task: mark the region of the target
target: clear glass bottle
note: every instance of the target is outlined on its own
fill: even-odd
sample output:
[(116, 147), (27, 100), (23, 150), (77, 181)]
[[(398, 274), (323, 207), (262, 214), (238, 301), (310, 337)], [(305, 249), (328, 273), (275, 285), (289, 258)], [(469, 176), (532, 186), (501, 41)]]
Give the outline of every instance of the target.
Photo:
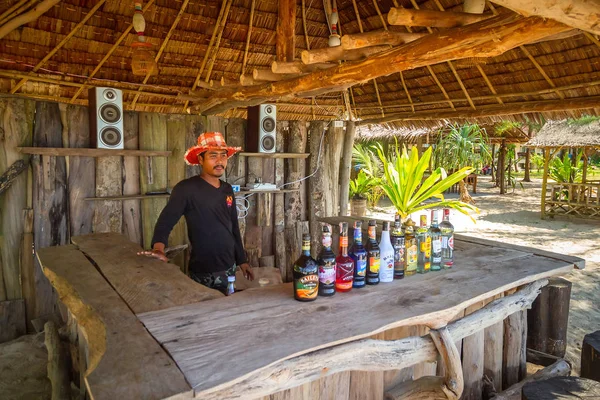
[(442, 267), (445, 269), (451, 268), (453, 265), (454, 236), (454, 226), (450, 223), (449, 219), (450, 213), (450, 209), (444, 209), (444, 214), (443, 219), (439, 226), (441, 231), (442, 241)]
[(318, 285), (319, 281), (318, 274), (318, 266), (316, 261), (311, 257), (310, 248), (311, 238), (309, 234), (304, 234), (302, 244), (302, 254), (294, 264), (293, 271), (293, 281), (294, 296), (296, 300), (306, 302), (316, 300), (318, 293)]
[(405, 275), (408, 276), (415, 274), (417, 270), (418, 258), (418, 243), (415, 234), (414, 230), (415, 226), (413, 221), (409, 219), (404, 226), (405, 236)]
[(348, 224), (345, 222), (340, 222), (340, 249), (337, 258), (335, 259), (337, 272), (335, 285), (337, 291), (346, 292), (352, 290), (354, 270), (354, 261), (348, 254)]
[(383, 228), (379, 245), (380, 255), (380, 267), (379, 276), (380, 282), (384, 283), (388, 283), (393, 281), (394, 277), (394, 249), (391, 243), (390, 236), (390, 223), (386, 221), (383, 224)]
[(394, 279), (404, 279), (405, 261), (405, 235), (402, 229), (400, 219), (400, 215), (396, 213), (393, 230), (391, 232), (391, 239), (392, 245), (394, 249)]
[(425, 273), (429, 272), (430, 268), (431, 260), (431, 238), (428, 231), (427, 224), (427, 215), (420, 215), (420, 225), (417, 230), (416, 234), (418, 242), (418, 250), (417, 273)]
[(379, 283), (380, 257), (380, 252), (378, 244), (376, 240), (376, 224), (375, 220), (370, 220), (368, 227), (368, 235), (369, 237), (366, 250), (368, 254), (366, 280), (366, 284), (371, 285), (375, 285)]
[(333, 296), (336, 292), (336, 287), (335, 283), (336, 279), (336, 257), (331, 248), (332, 242), (331, 233), (328, 225), (324, 225), (322, 231), (322, 244), (323, 246), (317, 260), (319, 271), (318, 269), (319, 283), (319, 296)]
[(437, 271), (441, 270), (442, 254), (442, 245), (441, 230), (438, 225), (438, 210), (431, 210), (431, 216), (432, 220), (431, 225), (429, 229), (429, 233), (431, 240), (431, 271)]
[(236, 278), (235, 275), (231, 275), (233, 276), (227, 276), (228, 285), (227, 286), (226, 295), (228, 296), (232, 295), (235, 291), (235, 282)]
[(350, 256), (354, 262), (354, 271), (353, 288), (360, 288), (365, 287), (365, 281), (367, 265), (367, 253), (362, 243), (362, 221), (355, 221), (354, 226), (353, 245), (350, 252)]

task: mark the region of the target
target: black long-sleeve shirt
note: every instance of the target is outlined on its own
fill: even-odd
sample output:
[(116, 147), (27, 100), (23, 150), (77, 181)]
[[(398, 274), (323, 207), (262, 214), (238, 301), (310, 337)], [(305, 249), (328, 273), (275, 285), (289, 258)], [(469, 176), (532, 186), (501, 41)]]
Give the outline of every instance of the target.
[(192, 249), (189, 268), (193, 272), (221, 272), (231, 268), (235, 264), (239, 265), (246, 262), (246, 255), (242, 244), (237, 217), (237, 210), (233, 190), (230, 184), (223, 181), (218, 189), (214, 187), (199, 176), (194, 176), (178, 183), (173, 189), (167, 205), (160, 214), (156, 224), (152, 241), (152, 247), (157, 241), (167, 245), (169, 234), (182, 215), (186, 218), (188, 234)]

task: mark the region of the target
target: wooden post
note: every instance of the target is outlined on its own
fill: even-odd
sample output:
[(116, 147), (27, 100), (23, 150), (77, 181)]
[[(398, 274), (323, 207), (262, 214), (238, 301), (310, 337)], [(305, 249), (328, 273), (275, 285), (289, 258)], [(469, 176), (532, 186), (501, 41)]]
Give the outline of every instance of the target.
[(547, 353), (557, 357), (564, 357), (566, 352), (569, 309), (572, 283), (564, 278), (552, 278), (547, 286), (549, 303), (549, 325), (548, 332)]
[(36, 285), (35, 283), (34, 262), (32, 251), (34, 241), (33, 234), (33, 208), (27, 208), (23, 210), (24, 228), (21, 249), (21, 257), (20, 261), (22, 285), (22, 293), (25, 304), (25, 320), (28, 332), (34, 332), (33, 326), (30, 321), (35, 317), (35, 301), (36, 295), (35, 291)]
[[(169, 115), (167, 121), (167, 150), (172, 151), (171, 156), (167, 158), (167, 178), (166, 187), (172, 189), (176, 184), (185, 179), (185, 162), (183, 158), (187, 149), (186, 144), (186, 137), (182, 134), (185, 130), (187, 116), (179, 115)], [(182, 216), (170, 233), (168, 246), (174, 246), (186, 244), (187, 229), (185, 220)], [(179, 266), (182, 272), (186, 273), (187, 269), (186, 262), (186, 252), (180, 252), (172, 258), (171, 262)]]
[(547, 146), (543, 149), (544, 153), (544, 166), (542, 186), (541, 199), (541, 219), (544, 219), (546, 215), (545, 205), (547, 188), (548, 173), (550, 154), (550, 150)]
[(583, 151), (583, 165), (582, 178), (581, 182), (584, 183), (586, 183), (587, 179), (588, 159), (587, 152), (587, 148), (584, 147), (582, 151)]
[[(206, 117), (199, 115), (192, 115), (188, 117), (185, 135), (186, 137), (186, 149), (192, 146), (197, 145), (197, 140), (200, 134), (205, 133), (206, 121)], [(186, 178), (189, 178), (193, 176), (199, 175), (201, 171), (200, 167), (196, 165), (190, 166), (186, 164)]]
[(504, 320), (504, 344), (503, 365), (504, 369), (503, 374), (503, 386), (508, 387), (520, 381), (524, 376), (526, 369), (526, 364), (525, 359), (526, 351), (525, 347), (526, 343), (525, 338), (527, 319), (524, 311), (518, 311)]
[(52, 400), (70, 399), (71, 395), (71, 390), (69, 372), (67, 351), (64, 345), (61, 341), (54, 321), (47, 321), (44, 326), (45, 336), (45, 343), (48, 353), (48, 363), (47, 367), (48, 373), (48, 377), (52, 385)]
[(276, 49), (277, 59), (280, 61), (286, 61), (290, 62), (294, 60), (295, 44), (296, 9), (297, 9), (295, 0), (280, 0), (278, 3), (278, 16), (276, 28)]
[[(463, 339), (462, 358), (462, 373), (464, 381), (464, 390), (463, 399), (468, 400), (482, 400), (482, 380), (484, 372), (484, 330), (481, 330)], [(464, 311), (466, 316), (482, 308), (483, 303), (481, 302), (469, 307)]]
[[(326, 124), (322, 121), (311, 121), (309, 127), (310, 135), (309, 151), (310, 155), (309, 162), (309, 172), (318, 171), (308, 181), (308, 216), (312, 241), (310, 247), (316, 249), (320, 241), (318, 233), (321, 225), (317, 218), (327, 216), (325, 209), (325, 198), (324, 178), (326, 174), (324, 156), (322, 148), (324, 145), (324, 140), (323, 135)], [(321, 147), (322, 153), (320, 159), (318, 154)]]
[(347, 121), (346, 126), (346, 132), (344, 136), (344, 142), (342, 154), (342, 161), (340, 167), (340, 210), (339, 215), (344, 216), (348, 215), (349, 186), (352, 162), (352, 152), (356, 127), (354, 121)]
[(502, 140), (499, 152), (498, 171), (499, 182), (500, 190), (500, 194), (505, 194), (506, 188), (506, 180), (505, 173), (506, 168), (505, 164), (506, 158), (506, 140), (502, 138)]
[[(503, 348), (503, 322), (501, 321), (484, 330), (484, 376), (486, 376), (490, 379), (494, 386), (500, 390), (502, 389)], [(494, 298), (499, 299), (503, 295), (499, 295)]]
[[(121, 157), (117, 156), (96, 157), (96, 197), (114, 196), (118, 196), (122, 195), (122, 170)], [(122, 233), (122, 201), (99, 201), (95, 203), (95, 211), (93, 221), (93, 231), (97, 233), (100, 232), (109, 232)]]
[(528, 147), (527, 146), (525, 153), (525, 170), (524, 175), (523, 182), (531, 182), (530, 176), (531, 164), (531, 155), (530, 150), (532, 150)]
[(595, 332), (584, 335), (581, 357), (581, 377), (592, 379), (600, 382), (600, 330)]
[[(279, 269), (283, 280), (285, 280), (287, 273), (286, 268), (285, 221), (285, 196), (281, 193), (274, 194), (274, 236), (275, 258), (275, 267)], [(284, 130), (287, 129), (287, 124), (282, 121), (277, 121), (276, 130), (276, 152), (284, 153)], [(285, 183), (284, 168), (284, 159), (275, 159), (275, 183), (278, 188)]]
[[(143, 245), (141, 225), (141, 207), (139, 199), (123, 200), (123, 233), (133, 242)], [(123, 159), (123, 174), (124, 178), (123, 189), (123, 195), (131, 195), (140, 194), (140, 157), (134, 156), (125, 156)], [(138, 122), (138, 113), (134, 112), (125, 112), (123, 116), (124, 120), (124, 149), (139, 150)]]
[(495, 177), (497, 174), (496, 168), (495, 157), (496, 143), (492, 144), (491, 155), (491, 181), (494, 182), (494, 186), (495, 184)]

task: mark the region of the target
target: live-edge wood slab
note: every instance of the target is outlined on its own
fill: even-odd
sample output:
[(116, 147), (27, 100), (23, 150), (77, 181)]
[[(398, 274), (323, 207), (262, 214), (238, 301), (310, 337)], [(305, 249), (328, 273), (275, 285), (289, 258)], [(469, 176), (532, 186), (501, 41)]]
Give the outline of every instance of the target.
[(183, 274), (177, 265), (163, 262), (144, 256), (138, 256), (137, 252), (142, 250), (140, 246), (130, 241), (124, 235), (113, 233), (99, 233), (72, 237), (72, 242), (84, 253), (92, 259), (104, 276), (136, 314), (151, 311), (159, 310), (186, 304), (224, 297), (222, 293), (216, 290), (210, 289), (194, 281)]
[(39, 249), (37, 255), (46, 275), (58, 293), (61, 300), (74, 316), (87, 342), (88, 368), (85, 374), (85, 379), (88, 390), (93, 400), (137, 399), (191, 398), (191, 389), (183, 375), (173, 361), (147, 331), (119, 296), (85, 256), (73, 245), (50, 247)]
[(471, 305), (522, 285), (551, 276), (569, 273), (575, 267), (572, 262), (536, 255), (529, 252), (504, 248), (498, 242), (496, 247), (480, 245), (458, 245), (455, 255), (456, 267), (450, 270), (408, 277), (403, 280), (337, 294), (331, 298), (318, 298), (316, 302), (304, 303), (294, 301), (291, 283), (254, 291), (246, 291), (227, 298), (137, 315), (150, 332), (172, 356), (195, 390), (195, 395), (201, 398), (204, 391), (223, 388), (240, 380), (245, 375), (263, 368), (275, 362), (320, 349), (366, 337), (392, 328), (409, 325), (426, 325), (434, 328), (444, 326), (460, 311)]

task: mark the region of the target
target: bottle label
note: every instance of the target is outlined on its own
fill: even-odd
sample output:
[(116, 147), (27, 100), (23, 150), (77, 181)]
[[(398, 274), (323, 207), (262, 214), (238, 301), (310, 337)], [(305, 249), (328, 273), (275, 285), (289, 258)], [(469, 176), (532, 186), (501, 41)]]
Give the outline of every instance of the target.
[(323, 236), (322, 243), (323, 247), (331, 247), (332, 243), (332, 239), (331, 236), (327, 235), (325, 236)]
[(454, 249), (454, 237), (452, 236), (450, 236), (448, 240), (448, 248), (452, 250)]
[(442, 243), (441, 239), (434, 239), (436, 240), (432, 240), (432, 250), (433, 254), (436, 254), (441, 252), (442, 248)]
[(355, 229), (353, 238), (355, 243), (361, 243), (362, 241), (362, 234), (361, 230), (357, 229)]
[(302, 248), (303, 251), (310, 251), (310, 241), (303, 241)]
[(368, 234), (370, 239), (375, 240), (376, 240), (376, 227), (374, 226), (369, 226), (368, 229)]
[(337, 270), (337, 274), (336, 287), (340, 289), (348, 289), (352, 287), (354, 263), (350, 262), (348, 263), (336, 263)]
[(295, 282), (296, 293), (299, 298), (304, 299), (313, 299), (317, 297), (318, 291), (318, 275), (307, 275), (302, 277)]
[(431, 256), (431, 247), (432, 249), (431, 237), (427, 237), (425, 243), (425, 252), (424, 250), (425, 257), (429, 259)]
[(348, 237), (346, 236), (340, 236), (340, 247), (348, 247)]
[(382, 264), (380, 274), (380, 279), (385, 282), (393, 280), (394, 266), (394, 256), (392, 252), (382, 257)]
[(328, 262), (324, 265), (320, 265), (318, 274), (319, 278), (319, 282), (322, 284), (330, 285), (335, 282), (336, 274), (336, 266), (334, 262)]
[(361, 257), (360, 259), (356, 260), (356, 275), (364, 277), (366, 274), (367, 265), (367, 261), (366, 259)]
[(406, 260), (407, 264), (415, 264), (417, 263), (418, 251), (417, 246), (418, 245), (414, 244), (413, 245), (408, 247), (407, 250)]
[(375, 274), (375, 273), (379, 273), (380, 267), (380, 258), (376, 257), (370, 257), (369, 260), (369, 271)]

